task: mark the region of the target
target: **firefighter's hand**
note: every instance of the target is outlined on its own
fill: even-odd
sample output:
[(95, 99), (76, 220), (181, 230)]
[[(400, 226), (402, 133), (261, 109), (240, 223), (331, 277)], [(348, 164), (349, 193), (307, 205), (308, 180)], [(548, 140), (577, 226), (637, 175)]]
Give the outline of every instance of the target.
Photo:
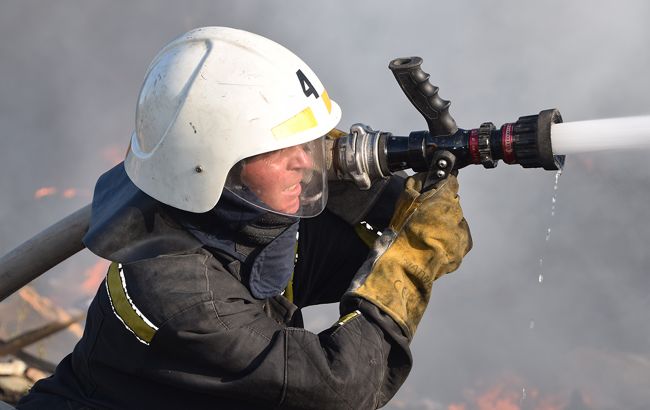
[(360, 297), (369, 301), (389, 315), (401, 326), (407, 337), (412, 338), (429, 300), (432, 283), (441, 276), (457, 269), (466, 253), (471, 249), (472, 243), (468, 225), (463, 216), (458, 197), (458, 183), (455, 176), (451, 175), (426, 192), (420, 193), (425, 177), (423, 173), (407, 179), (404, 190), (398, 202), (389, 227), (375, 243), (369, 257), (356, 275), (346, 296)]

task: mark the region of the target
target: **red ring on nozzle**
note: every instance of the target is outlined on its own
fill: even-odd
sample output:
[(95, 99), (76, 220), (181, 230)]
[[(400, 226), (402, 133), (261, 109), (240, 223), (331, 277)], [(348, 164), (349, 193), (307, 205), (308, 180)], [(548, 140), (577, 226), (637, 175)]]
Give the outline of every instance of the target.
[(512, 164), (516, 161), (514, 150), (514, 134), (513, 136), (514, 123), (505, 123), (501, 128), (502, 140), (502, 144), (503, 159), (505, 163)]
[(477, 164), (481, 163), (479, 150), (478, 143), (479, 129), (471, 129), (469, 137), (469, 150), (472, 163)]

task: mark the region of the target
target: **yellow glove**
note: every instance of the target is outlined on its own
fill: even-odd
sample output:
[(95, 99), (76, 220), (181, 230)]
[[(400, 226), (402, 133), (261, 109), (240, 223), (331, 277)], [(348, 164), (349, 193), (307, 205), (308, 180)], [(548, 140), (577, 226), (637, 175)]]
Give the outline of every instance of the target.
[(357, 273), (346, 296), (356, 296), (367, 300), (392, 317), (402, 327), (408, 338), (412, 338), (428, 303), (433, 281), (458, 268), (464, 255), (471, 249), (472, 243), (468, 225), (464, 218), (459, 203), (457, 178), (452, 175), (442, 181), (434, 188), (420, 195), (425, 174), (418, 174), (407, 179), (404, 191), (398, 200), (390, 225), (376, 241), (369, 257)]

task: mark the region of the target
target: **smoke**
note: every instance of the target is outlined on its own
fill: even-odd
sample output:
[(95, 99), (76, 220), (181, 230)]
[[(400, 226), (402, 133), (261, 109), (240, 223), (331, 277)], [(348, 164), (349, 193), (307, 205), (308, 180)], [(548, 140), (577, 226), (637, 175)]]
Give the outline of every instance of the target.
[[(126, 149), (133, 126), (136, 97), (148, 63), (165, 42), (195, 26), (224, 25), (253, 31), (281, 43), (303, 58), (317, 73), (343, 111), (342, 128), (359, 121), (401, 135), (427, 126), (403, 95), (386, 66), (391, 58), (419, 55), (443, 98), (452, 100), (451, 113), (461, 128), (473, 128), (487, 120), (499, 125), (553, 106), (560, 109), (566, 121), (650, 114), (649, 3), (641, 1), (518, 2), (513, 0), (437, 2), (335, 1), (322, 2), (243, 0), (236, 2), (186, 1), (141, 1), (122, 5), (65, 1), (52, 3), (27, 0), (0, 5), (0, 252), (5, 252), (50, 224), (87, 203), (87, 195), (62, 196), (67, 189), (90, 193), (95, 181)], [(649, 307), (650, 173), (646, 151), (570, 155), (555, 192), (554, 173), (501, 164), (494, 171), (472, 166), (460, 173), (462, 203), (474, 237), (474, 248), (458, 271), (436, 282), (428, 310), (413, 344), (415, 368), (390, 408), (440, 408), (467, 400), (466, 390), (507, 383), (517, 391), (538, 391), (565, 397), (588, 397), (592, 408), (647, 408), (647, 382), (650, 377), (650, 324), (646, 316)], [(75, 281), (98, 260), (85, 253), (35, 282), (38, 290), (64, 289), (66, 281)], [(336, 320), (335, 309), (315, 309), (307, 315), (319, 326)], [(35, 199), (35, 191), (53, 186), (58, 194)], [(555, 216), (551, 215), (553, 193), (557, 193)]]

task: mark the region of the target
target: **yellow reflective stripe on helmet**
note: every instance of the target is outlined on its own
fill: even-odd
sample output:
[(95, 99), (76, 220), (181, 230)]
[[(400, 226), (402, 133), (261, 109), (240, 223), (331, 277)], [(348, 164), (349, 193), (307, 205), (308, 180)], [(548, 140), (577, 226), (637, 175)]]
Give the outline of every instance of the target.
[(311, 108), (307, 106), (307, 108), (280, 124), (272, 128), (272, 133), (276, 139), (282, 139), (317, 126), (317, 121)]
[(326, 90), (323, 90), (321, 96), (324, 102), (327, 109), (328, 113), (331, 113), (332, 107), (331, 101)]
[(126, 288), (126, 284), (121, 264), (114, 262), (110, 265), (106, 280), (106, 286), (108, 293), (110, 303), (114, 313), (127, 329), (133, 333), (140, 342), (148, 345), (158, 329), (155, 325), (144, 316), (135, 305), (129, 296)]

